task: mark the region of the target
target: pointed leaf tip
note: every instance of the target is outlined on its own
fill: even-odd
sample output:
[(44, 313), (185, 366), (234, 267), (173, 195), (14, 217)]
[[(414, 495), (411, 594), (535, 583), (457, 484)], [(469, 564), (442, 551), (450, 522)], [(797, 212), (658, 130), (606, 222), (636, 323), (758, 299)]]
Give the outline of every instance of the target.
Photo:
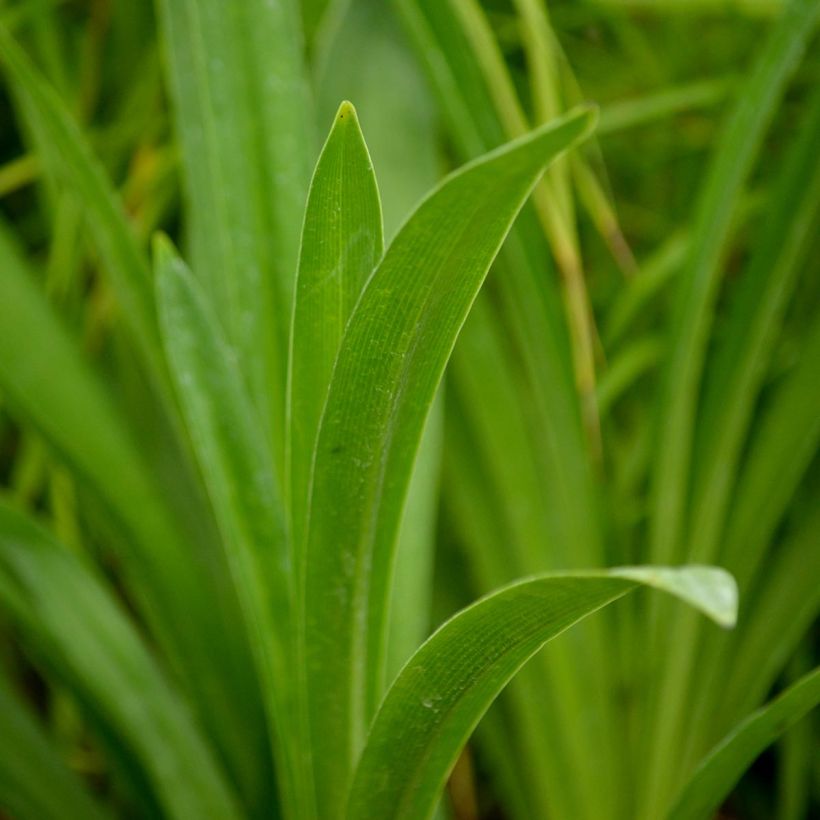
[(337, 119), (339, 120), (352, 119), (354, 122), (358, 120), (356, 110), (353, 104), (349, 100), (344, 100), (340, 105), (337, 114)]

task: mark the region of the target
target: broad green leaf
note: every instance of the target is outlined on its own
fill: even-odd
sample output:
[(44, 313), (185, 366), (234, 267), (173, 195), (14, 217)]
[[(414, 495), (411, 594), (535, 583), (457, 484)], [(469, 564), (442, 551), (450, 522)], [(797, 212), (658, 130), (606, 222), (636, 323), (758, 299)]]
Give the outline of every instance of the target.
[(157, 0), (178, 136), (182, 155), (193, 268), (223, 325), (224, 331), (243, 363), (242, 372), (261, 415), (280, 470), (283, 466), (284, 427), (287, 350), (301, 223), (313, 151), (310, 102), (303, 62), (299, 0), (248, 0), (226, 3), (221, 0)]
[(268, 714), (269, 728), (275, 747), (285, 805), (296, 813), (293, 765), (288, 752), (288, 723), (292, 710), (287, 706), (292, 655), (291, 557), (285, 529), (284, 514), (275, 472), (262, 422), (237, 368), (237, 354), (224, 339), (219, 323), (201, 289), (168, 241), (161, 238), (156, 241), (157, 295), (161, 332), (170, 372), (221, 534), (228, 564), (242, 609)]
[(438, 795), (458, 755), (481, 716), (521, 666), (548, 641), (578, 621), (641, 585), (663, 590), (697, 608), (723, 626), (733, 625), (736, 608), (736, 588), (730, 575), (721, 570), (707, 567), (667, 568), (638, 567), (606, 571), (553, 574), (517, 582), (464, 609), (445, 624), (412, 657), (386, 695), (373, 724), (355, 774), (347, 810), (347, 818), (378, 817), (389, 820), (429, 818)]
[(311, 184), (306, 208), (296, 289), (291, 346), (288, 432), (292, 515), (296, 537), (302, 532), (313, 450), (333, 367), (346, 324), (364, 285), (383, 253), (382, 219), (377, 184), (368, 152), (353, 106), (344, 101), (338, 110), (330, 133), (319, 158)]
[(820, 668), (817, 668), (794, 684), (772, 702), (752, 714), (732, 731), (699, 765), (694, 775), (677, 799), (668, 816), (669, 820), (705, 820), (717, 809), (744, 772), (759, 755), (791, 726), (820, 703)]
[[(121, 536), (112, 542), (121, 563), (124, 581), (138, 608), (169, 660), (181, 671), (206, 725), (237, 769), (253, 771), (258, 755), (258, 704), (250, 695), (236, 702), (230, 696), (231, 686), (245, 685), (249, 676), (243, 643), (234, 638), (222, 639), (232, 633), (236, 618), (234, 601), (225, 600), (225, 587), (212, 558), (186, 541), (173, 518), (113, 398), (81, 355), (77, 342), (70, 337), (38, 288), (23, 259), (0, 224), (0, 262), (3, 271), (0, 304), (0, 389), (15, 415), (34, 427), (100, 505)], [(220, 673), (226, 668), (234, 670), (230, 677)]]
[(0, 745), (0, 810), (20, 820), (100, 820), (107, 816), (95, 803), (79, 781), (68, 769), (49, 739), (22, 702), (15, 697), (0, 676), (0, 736), (4, 740)]
[[(355, 100), (359, 120), (366, 125), (368, 150), (379, 173), (379, 189), (386, 237), (391, 237), (415, 205), (439, 180), (441, 166), (438, 119), (425, 77), (407, 43), (391, 5), (380, 0), (337, 1), (325, 19), (334, 21), (334, 25), (324, 27), (314, 61), (317, 104), (322, 117), (331, 117), (341, 99)], [(410, 484), (397, 543), (396, 566), (391, 597), (389, 652), (393, 675), (429, 633), (435, 530), (440, 490), (438, 467), (442, 442), (439, 433), (443, 415), (443, 402), (432, 408)], [(367, 53), (366, 62), (358, 56)], [(345, 6), (344, 15), (337, 14)]]
[(456, 337), (491, 263), (520, 208), (548, 161), (589, 132), (595, 116), (583, 109), (493, 153), (453, 174), (421, 204), (397, 235), (367, 285), (348, 323), (334, 371), (317, 441), (304, 556), (305, 590), (303, 605), (306, 699), (319, 812), (338, 812), (354, 754), (361, 745), (366, 724), (380, 696), (383, 676), (386, 609), (394, 542), (408, 480), (425, 419)]
[(152, 373), (158, 364), (158, 340), (151, 288), (150, 268), (135, 239), (114, 189), (58, 95), (37, 72), (25, 54), (5, 29), (0, 25), (0, 59), (37, 135), (41, 146), (47, 153), (43, 158), (58, 178), (67, 185), (82, 204), (95, 243), (104, 262), (104, 271), (109, 278), (122, 310), (124, 320)]
[(182, 820), (195, 816), (217, 820), (241, 816), (235, 799), (184, 700), (162, 673), (118, 604), (112, 599), (98, 576), (22, 514), (0, 504), (0, 602), (26, 636), (26, 645), (36, 650), (83, 702), (138, 760), (168, 816)]

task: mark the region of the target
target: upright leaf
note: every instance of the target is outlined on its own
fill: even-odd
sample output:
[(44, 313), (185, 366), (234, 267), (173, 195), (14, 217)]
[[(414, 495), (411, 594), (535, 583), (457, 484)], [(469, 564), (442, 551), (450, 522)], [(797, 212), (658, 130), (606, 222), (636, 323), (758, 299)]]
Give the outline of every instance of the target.
[(288, 707), (291, 652), (291, 558), (285, 529), (284, 514), (273, 463), (259, 413), (251, 401), (236, 365), (236, 352), (224, 341), (220, 326), (200, 288), (166, 239), (156, 242), (157, 285), (161, 331), (171, 373), (224, 544), (226, 559), (243, 613), (268, 716), (285, 804), (295, 813), (294, 770), (290, 754), (288, 720), (292, 710)]
[(312, 456), (332, 370), (347, 321), (367, 279), (383, 253), (382, 219), (377, 184), (368, 152), (353, 106), (344, 101), (337, 112), (333, 126), (318, 161), (311, 184), (305, 215), (295, 300), (290, 363), (288, 436), (292, 516), (296, 534), (302, 530)]
[(669, 363), (665, 368), (659, 413), (659, 435), (654, 472), (650, 554), (653, 561), (664, 562), (678, 559), (688, 483), (695, 410), (707, 341), (712, 321), (713, 309), (738, 200), (779, 100), (820, 15), (820, 7), (815, 0), (793, 0), (788, 3), (761, 50), (747, 81), (739, 91), (736, 103), (729, 115), (702, 189), (696, 212), (694, 233), (683, 272), (670, 339)]
[(312, 155), (309, 97), (303, 61), (298, 0), (226, 2), (219, 0), (156, 0), (164, 30), (165, 49), (176, 122), (182, 152), (194, 270), (201, 279), (229, 339), (237, 350), (251, 394), (265, 421), (280, 469), (283, 455), (287, 346), (301, 222)]
[(335, 366), (316, 447), (303, 565), (306, 574), (303, 610), (307, 708), (319, 814), (338, 814), (352, 763), (382, 688), (386, 610), (395, 535), (409, 476), (424, 421), (456, 337), (492, 261), (517, 214), (547, 162), (589, 132), (594, 116), (584, 109), (492, 153), (451, 176), (425, 200), (399, 232), (366, 287), (350, 319)]
[[(102, 508), (120, 536), (112, 544), (121, 563), (124, 582), (166, 656), (184, 676), (185, 685), (225, 756), (241, 771), (254, 772), (260, 758), (258, 727), (259, 705), (248, 689), (249, 663), (243, 643), (230, 636), (237, 620), (234, 600), (227, 597), (220, 564), (198, 544), (187, 543), (113, 398), (82, 356), (76, 341), (68, 334), (38, 288), (21, 255), (0, 225), (0, 258), (3, 294), (0, 300), (0, 389), (15, 415), (34, 427)], [(241, 685), (249, 695), (241, 699), (231, 698), (231, 687)], [(232, 677), (222, 674), (227, 667), (232, 670)]]

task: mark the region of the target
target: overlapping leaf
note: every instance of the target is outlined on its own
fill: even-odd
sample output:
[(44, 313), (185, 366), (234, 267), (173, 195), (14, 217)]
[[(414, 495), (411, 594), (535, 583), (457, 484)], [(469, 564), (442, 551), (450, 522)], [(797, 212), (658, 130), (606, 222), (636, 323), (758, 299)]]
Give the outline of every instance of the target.
[(347, 327), (334, 371), (317, 441), (305, 544), (304, 647), (307, 676), (307, 700), (319, 811), (332, 812), (340, 803), (356, 750), (361, 746), (365, 726), (380, 696), (383, 672), (386, 601), (392, 564), (392, 549), (407, 483), (424, 421), (457, 335), (490, 264), (517, 213), (546, 163), (588, 131), (594, 118), (589, 111), (579, 111), (459, 170), (430, 195), (401, 229), (365, 288)]
[(354, 777), (347, 818), (374, 817), (409, 820), (429, 817), (446, 778), (467, 738), (486, 709), (519, 668), (545, 643), (581, 619), (642, 584), (661, 589), (693, 605), (725, 627), (735, 623), (736, 589), (731, 576), (721, 570), (699, 567), (679, 569), (631, 568), (610, 571), (548, 575), (516, 583), (468, 607), (442, 626), (408, 662), (388, 692), (373, 725)]

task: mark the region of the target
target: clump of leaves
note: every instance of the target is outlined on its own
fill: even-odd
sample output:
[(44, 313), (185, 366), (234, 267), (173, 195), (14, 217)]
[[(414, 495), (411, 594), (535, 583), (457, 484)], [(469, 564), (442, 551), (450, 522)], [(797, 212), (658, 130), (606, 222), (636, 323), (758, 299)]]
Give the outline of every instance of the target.
[[(9, 232), (1, 230), (0, 388), (12, 414), (76, 481), (86, 536), (102, 545), (101, 555), (46, 529), (16, 503), (0, 503), (0, 604), (35, 666), (78, 705), (112, 767), (112, 800), (93, 794), (67, 769), (41, 725), (4, 681), (0, 695), (0, 804), (18, 817), (96, 817), (124, 805), (137, 815), (178, 817), (421, 818), (431, 815), (462, 747), (499, 693), (540, 648), (587, 616), (641, 587), (663, 590), (727, 628), (734, 624), (737, 590), (731, 574), (701, 562), (727, 564), (747, 592), (771, 537), (747, 538), (767, 479), (781, 468), (782, 433), (811, 413), (818, 333), (774, 400), (725, 529), (728, 474), (734, 474), (769, 344), (808, 240), (820, 188), (813, 156), (820, 99), (813, 101), (772, 197), (774, 218), (749, 266), (732, 331), (709, 376), (700, 423), (695, 389), (735, 202), (778, 96), (817, 16), (811, 2), (795, 1), (777, 26), (729, 122), (701, 199), (654, 425), (661, 442), (651, 473), (651, 512), (645, 551), (606, 551), (593, 476), (608, 443), (595, 393), (592, 330), (569, 201), (571, 168), (622, 263), (629, 265), (595, 175), (573, 148), (592, 134), (596, 112), (542, 101), (530, 130), (480, 7), (474, 2), (397, 2), (435, 75), (456, 149), (475, 157), (426, 195), (385, 248), (379, 188), (353, 105), (342, 103), (313, 172), (305, 71), (300, 54), (296, 5), (158, 2), (185, 184), (188, 266), (167, 237), (156, 236), (150, 264), (124, 215), (119, 197), (63, 103), (9, 34), (0, 31), (0, 53), (16, 104), (61, 212), (82, 207), (104, 286), (120, 309), (106, 363), (92, 367), (75, 328), (67, 328)], [(820, 677), (816, 671), (712, 744), (714, 701), (694, 701), (699, 736), (687, 737), (682, 726), (698, 647), (705, 645), (707, 678), (735, 658), (748, 665), (760, 657), (766, 624), (745, 627), (739, 649), (726, 653), (721, 632), (652, 599), (651, 607), (629, 609), (618, 632), (598, 617), (571, 647), (560, 641), (512, 694), (512, 719), (495, 731), (499, 749), (530, 750), (550, 789), (522, 785), (516, 812), (524, 818), (542, 805), (556, 817), (703, 817), (716, 807), (757, 753), (820, 700)], [(454, 615), (411, 654), (391, 683), (390, 619), (407, 615), (392, 603), (399, 529), (425, 425), (450, 358), (455, 388), (448, 397), (444, 498), (481, 582), (500, 588)], [(632, 757), (612, 755), (622, 727), (611, 692), (598, 701), (624, 659), (630, 675), (652, 678), (658, 689), (638, 707), (645, 747), (654, 757), (640, 794), (625, 778), (596, 815), (599, 797), (581, 798), (588, 772), (612, 778)], [(549, 24), (535, 2), (515, 5), (530, 27), (535, 85), (546, 90), (559, 66), (535, 60)], [(612, 405), (651, 358), (627, 349), (598, 397)], [(818, 440), (814, 434), (764, 518), (771, 534)], [(764, 622), (780, 623), (792, 613), (775, 581), (755, 596)], [(564, 277), (566, 318), (546, 276), (550, 248)], [(478, 293), (505, 240), (495, 302)], [(776, 567), (787, 581), (816, 515)], [(691, 565), (566, 570), (638, 561)], [(730, 677), (730, 688), (777, 674), (774, 662), (758, 676)], [(501, 794), (516, 791), (516, 776), (498, 767)], [(637, 281), (613, 316), (635, 311)], [(613, 483), (613, 504), (628, 496), (629, 478)], [(796, 620), (792, 643), (813, 612), (810, 602)], [(802, 218), (789, 221), (785, 204), (798, 202)]]

